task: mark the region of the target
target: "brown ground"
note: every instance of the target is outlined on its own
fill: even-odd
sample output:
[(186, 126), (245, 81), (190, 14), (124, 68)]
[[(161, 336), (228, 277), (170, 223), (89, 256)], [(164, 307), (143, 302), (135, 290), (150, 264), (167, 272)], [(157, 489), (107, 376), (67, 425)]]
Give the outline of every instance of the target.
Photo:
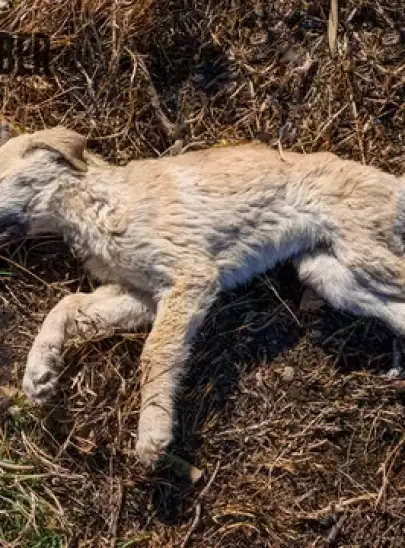
[[(31, 406), (19, 391), (27, 351), (43, 317), (61, 296), (80, 287), (89, 288), (89, 282), (59, 241), (15, 245), (0, 261), (0, 370), (2, 390), (0, 414), (0, 546), (160, 547), (181, 546), (211, 547), (404, 546), (405, 531), (405, 445), (404, 384), (385, 381), (379, 375), (392, 364), (392, 336), (378, 323), (336, 313), (326, 306), (307, 312), (300, 307), (302, 289), (288, 265), (221, 299), (214, 308), (196, 345), (183, 395), (175, 452), (204, 471), (204, 477), (194, 487), (170, 469), (146, 476), (134, 457), (138, 396), (137, 361), (144, 337), (143, 333), (72, 345), (66, 358), (72, 369), (55, 404), (42, 411)], [(17, 32), (39, 30), (52, 35), (52, 77), (2, 77), (2, 113), (28, 130), (63, 123), (89, 135), (91, 147), (115, 162), (162, 153), (179, 137), (184, 145), (205, 146), (258, 137), (298, 151), (327, 150), (396, 172), (402, 171), (405, 106), (405, 5), (402, 0), (371, 2), (339, 1), (338, 50), (332, 58), (327, 45), (329, 2), (228, 0), (206, 1), (135, 0), (131, 2), (27, 0), (0, 17), (0, 28)]]

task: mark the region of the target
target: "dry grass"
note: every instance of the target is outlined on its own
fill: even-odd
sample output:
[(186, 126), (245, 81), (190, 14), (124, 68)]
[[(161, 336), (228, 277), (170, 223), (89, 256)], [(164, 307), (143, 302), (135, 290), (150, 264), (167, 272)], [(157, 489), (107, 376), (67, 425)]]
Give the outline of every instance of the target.
[[(301, 288), (288, 265), (218, 301), (196, 344), (184, 393), (175, 452), (205, 471), (203, 479), (194, 487), (168, 469), (146, 477), (133, 456), (138, 406), (137, 360), (145, 334), (73, 343), (66, 356), (70, 370), (55, 404), (42, 411), (30, 406), (19, 390), (26, 354), (43, 317), (64, 293), (91, 284), (59, 242), (38, 242), (14, 247), (0, 261), (0, 371), (3, 388), (0, 398), (0, 545), (37, 547), (172, 546), (224, 547), (239, 546), (402, 546), (405, 533), (405, 471), (402, 463), (405, 452), (404, 384), (386, 382), (379, 376), (392, 362), (392, 336), (377, 323), (338, 314), (326, 306), (311, 312), (300, 309)], [(28, 130), (63, 123), (88, 135), (91, 147), (119, 164), (131, 158), (162, 154), (177, 141), (176, 147), (206, 146), (257, 137), (296, 151), (327, 150), (396, 172), (402, 171), (405, 85), (405, 7), (402, 0), (339, 1), (337, 50), (332, 57), (328, 47), (329, 2), (220, 0), (214, 1), (160, 0), (65, 2), (27, 0), (0, 16), (1, 28), (17, 32), (42, 31), (52, 36), (52, 77), (2, 77), (2, 114)]]

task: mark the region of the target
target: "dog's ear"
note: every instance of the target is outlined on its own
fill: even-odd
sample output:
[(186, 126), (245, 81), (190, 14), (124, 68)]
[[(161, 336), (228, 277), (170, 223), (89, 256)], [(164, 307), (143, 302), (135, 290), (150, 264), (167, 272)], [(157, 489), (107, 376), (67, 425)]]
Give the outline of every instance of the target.
[(30, 152), (39, 149), (45, 149), (55, 152), (77, 171), (85, 172), (89, 169), (84, 157), (84, 153), (87, 144), (87, 140), (83, 135), (62, 126), (57, 126), (51, 129), (40, 130), (32, 134), (27, 147), (26, 152)]
[(0, 146), (2, 146), (10, 139), (19, 135), (21, 132), (16, 126), (7, 121), (1, 118), (0, 123)]

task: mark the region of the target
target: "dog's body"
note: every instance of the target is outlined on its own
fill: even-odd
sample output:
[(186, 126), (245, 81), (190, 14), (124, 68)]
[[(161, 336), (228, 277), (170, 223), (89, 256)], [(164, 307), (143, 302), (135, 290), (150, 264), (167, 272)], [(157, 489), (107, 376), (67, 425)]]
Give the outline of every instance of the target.
[(218, 293), (245, 282), (285, 259), (293, 259), (302, 280), (310, 285), (335, 307), (357, 314), (380, 318), (399, 336), (405, 335), (405, 261), (402, 237), (405, 230), (405, 180), (371, 167), (340, 159), (328, 152), (306, 155), (286, 153), (282, 156), (264, 145), (255, 143), (225, 148), (215, 148), (157, 160), (139, 160), (122, 167), (111, 167), (86, 151), (84, 138), (63, 127), (11, 138), (0, 150), (0, 183), (4, 200), (0, 208), (0, 230), (7, 239), (19, 230), (32, 235), (48, 231), (62, 234), (91, 271), (104, 285), (91, 294), (77, 294), (66, 297), (51, 311), (31, 349), (23, 382), (24, 389), (33, 399), (42, 400), (52, 392), (60, 368), (63, 346), (69, 333), (86, 331), (94, 322), (120, 329), (132, 329), (151, 323), (152, 328), (141, 357), (142, 383), (142, 402), (137, 445), (138, 454), (145, 463), (153, 463), (171, 442), (174, 416), (174, 399), (193, 337)]

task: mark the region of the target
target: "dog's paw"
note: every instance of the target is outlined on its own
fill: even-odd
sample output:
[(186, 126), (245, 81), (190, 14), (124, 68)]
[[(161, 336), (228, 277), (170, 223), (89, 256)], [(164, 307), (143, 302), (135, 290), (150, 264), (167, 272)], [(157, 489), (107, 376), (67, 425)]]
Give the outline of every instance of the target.
[(172, 441), (173, 437), (172, 432), (172, 422), (166, 413), (162, 410), (156, 407), (149, 406), (141, 413), (138, 428), (138, 438), (136, 446), (136, 452), (140, 461), (145, 467), (150, 468), (155, 467), (159, 460), (165, 456), (168, 447)]
[(27, 361), (26, 369), (24, 375), (22, 385), (24, 391), (31, 400), (38, 404), (42, 404), (49, 400), (54, 393), (59, 374), (61, 370), (62, 360), (59, 351), (55, 348), (50, 347), (45, 351), (31, 351)]

